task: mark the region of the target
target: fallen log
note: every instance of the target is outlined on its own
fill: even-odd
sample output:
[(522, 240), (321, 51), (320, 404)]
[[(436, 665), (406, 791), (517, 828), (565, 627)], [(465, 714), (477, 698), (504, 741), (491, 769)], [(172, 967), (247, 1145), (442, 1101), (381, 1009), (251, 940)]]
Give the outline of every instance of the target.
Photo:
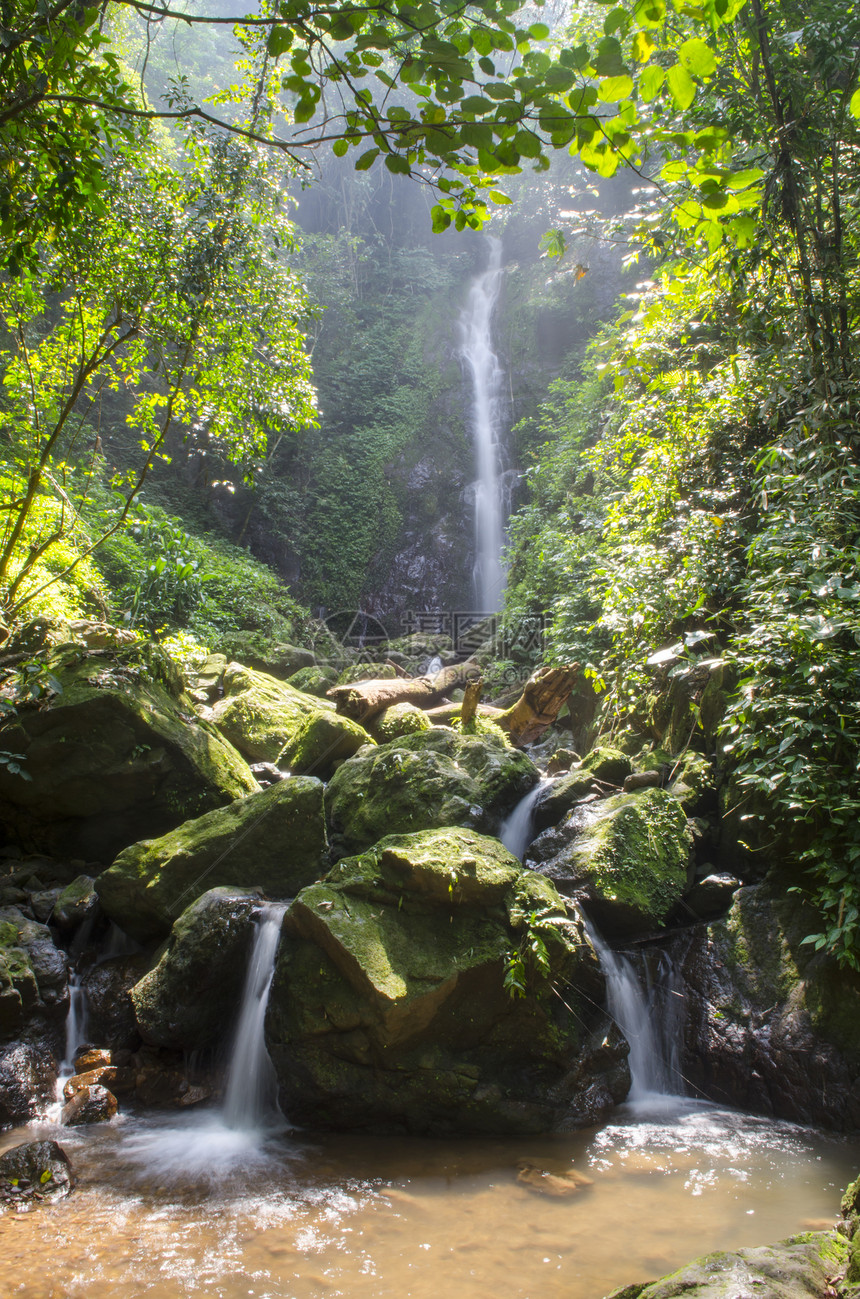
[(371, 679), (333, 687), (327, 691), (328, 697), (334, 700), (338, 712), (363, 724), (391, 705), (403, 702), (411, 703), (423, 709), (429, 708), (438, 703), (453, 689), (466, 685), (480, 675), (480, 666), (469, 660), (461, 664), (445, 667), (435, 674), (416, 678)]
[(494, 720), (499, 727), (507, 732), (512, 743), (520, 748), (533, 743), (547, 727), (555, 721), (563, 705), (567, 702), (579, 673), (579, 663), (560, 667), (541, 666), (527, 681), (520, 697), (513, 705)]

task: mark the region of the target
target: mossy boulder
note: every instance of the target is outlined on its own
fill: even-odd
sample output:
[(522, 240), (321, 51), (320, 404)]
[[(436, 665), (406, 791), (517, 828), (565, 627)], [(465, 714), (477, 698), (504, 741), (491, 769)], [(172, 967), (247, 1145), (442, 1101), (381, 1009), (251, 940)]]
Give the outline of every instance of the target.
[(131, 998), (140, 1035), (150, 1045), (187, 1051), (200, 1049), (222, 1040), (232, 1022), (244, 986), (255, 913), (259, 908), (259, 897), (253, 891), (220, 887), (209, 890), (184, 910), (173, 926), (168, 943), (156, 966), (131, 989)]
[(699, 816), (716, 811), (717, 803), (715, 778), (712, 762), (704, 755), (689, 750), (674, 764), (675, 772), (669, 789), (673, 796), (677, 798), (688, 816)]
[(551, 831), (534, 842), (527, 858), (534, 868), (552, 879), (563, 893), (576, 899), (605, 935), (612, 938), (633, 937), (659, 928), (672, 911), (687, 887), (691, 839), (686, 819), (678, 802), (664, 790), (648, 788), (629, 794), (620, 794), (577, 810), (560, 831)]
[[(279, 1076), (283, 1107), (295, 1120), (330, 1127), (442, 1132), (447, 1131), (539, 1131), (594, 1122), (626, 1093), (624, 1046), (610, 1033), (600, 1012), (603, 978), (581, 924), (568, 916), (561, 898), (546, 880), (527, 871), (495, 840), (466, 829), (447, 828), (387, 837), (364, 854), (343, 860), (323, 880), (302, 891), (287, 912), (267, 1020), (268, 1045)], [(541, 962), (530, 955), (539, 940)]]
[(245, 761), (212, 725), (195, 717), (174, 665), (159, 647), (145, 644), (96, 654), (69, 645), (54, 652), (48, 666), (63, 688), (46, 706), (21, 708), (17, 717), (2, 728), (2, 747), (23, 755), (28, 782), (0, 767), (0, 816), (11, 839), (26, 848), (54, 855), (109, 862), (121, 848), (146, 834), (161, 834), (186, 820), (259, 789)]
[(232, 662), (225, 672), (223, 680), (223, 697), (212, 706), (211, 717), (220, 732), (251, 762), (276, 762), (283, 749), (310, 716), (322, 710), (334, 710), (334, 705), (310, 696), (267, 674)]
[(681, 1295), (696, 1299), (737, 1299), (741, 1296), (756, 1295), (763, 1299), (803, 1299), (835, 1293), (832, 1280), (845, 1268), (847, 1252), (846, 1241), (835, 1232), (808, 1232), (769, 1246), (713, 1253), (686, 1265), (670, 1275), (656, 1281), (626, 1286), (614, 1292), (608, 1299), (674, 1299)]
[(336, 680), (336, 685), (344, 685), (367, 680), (394, 680), (398, 674), (392, 663), (379, 663), (362, 660), (348, 665), (341, 671)]
[(117, 925), (141, 943), (164, 938), (185, 908), (204, 892), (218, 886), (257, 887), (274, 897), (291, 897), (325, 871), (328, 863), (323, 807), (323, 785), (312, 777), (292, 777), (250, 797), (186, 823), (162, 838), (142, 841), (126, 848), (97, 880), (97, 890), (104, 910)]
[(338, 674), (336, 670), (326, 665), (315, 664), (300, 669), (287, 678), (287, 684), (293, 688), (320, 698), (324, 698), (328, 689), (336, 683)]
[(387, 743), (398, 738), (430, 729), (431, 721), (423, 710), (407, 702), (402, 702), (391, 706), (375, 716), (369, 725), (372, 734), (379, 744)]
[(66, 1197), (75, 1185), (70, 1163), (63, 1149), (54, 1141), (39, 1141), (16, 1146), (0, 1155), (0, 1202), (19, 1208), (38, 1202), (50, 1202)]
[(98, 900), (93, 877), (83, 874), (78, 876), (58, 894), (51, 913), (51, 921), (64, 935), (72, 934), (87, 921), (92, 922), (98, 910)]
[(309, 715), (304, 721), (278, 757), (278, 764), (296, 774), (308, 774), (327, 780), (339, 764), (351, 757), (365, 745), (374, 745), (375, 741), (359, 723), (331, 711), (319, 711)]
[(631, 758), (619, 748), (606, 745), (593, 748), (582, 761), (578, 770), (602, 782), (620, 787), (633, 768)]
[(57, 1021), (65, 1014), (68, 963), (66, 956), (55, 945), (49, 928), (28, 918), (16, 907), (0, 908), (0, 1042), (16, 1035), (34, 1018)]
[(436, 727), (357, 754), (336, 771), (325, 794), (333, 855), (339, 856), (364, 850), (388, 833), (403, 833), (435, 827), (461, 825), (494, 834), (507, 813), (539, 779), (539, 771), (526, 755), (488, 736), (463, 736), (449, 728)]
[(845, 1130), (860, 1129), (860, 973), (836, 966), (836, 962), (802, 940), (820, 926), (820, 917), (779, 882), (740, 888), (726, 918), (688, 931), (673, 941), (673, 957), (684, 978), (687, 1018), (683, 1072), (703, 1092), (719, 1102), (796, 1121)]

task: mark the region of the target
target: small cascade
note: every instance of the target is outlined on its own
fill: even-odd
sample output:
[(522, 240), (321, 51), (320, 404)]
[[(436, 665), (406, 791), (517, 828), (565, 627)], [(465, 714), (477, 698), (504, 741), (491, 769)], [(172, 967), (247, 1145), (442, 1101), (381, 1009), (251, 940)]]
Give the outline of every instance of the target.
[(534, 838), (534, 811), (543, 794), (554, 782), (549, 778), (544, 778), (530, 791), (525, 795), (501, 825), (498, 836), (504, 846), (521, 862)]
[(492, 320), (502, 281), (501, 240), (488, 235), (489, 251), (488, 267), (473, 280), (460, 321), (461, 353), (472, 377), (471, 423), (475, 448), (477, 479), (475, 486), (475, 534), (476, 556), (473, 575), (477, 611), (490, 614), (498, 612), (506, 583), (506, 574), (502, 561), (505, 516), (504, 487), (499, 436), (503, 371), (492, 345)]
[[(608, 1010), (629, 1044), (629, 1063), (631, 1084), (628, 1101), (634, 1103), (653, 1103), (656, 1097), (678, 1098), (681, 1079), (678, 1063), (678, 1044), (682, 1002), (676, 995), (674, 971), (667, 956), (663, 954), (657, 980), (649, 974), (644, 990), (631, 960), (610, 948), (589, 922), (587, 928), (606, 980)], [(672, 1008), (670, 1014), (660, 1013), (667, 1009), (667, 1002)]]
[(273, 977), (282, 921), (286, 908), (286, 904), (266, 904), (257, 922), (230, 1061), (222, 1113), (226, 1127), (239, 1130), (258, 1130), (278, 1113), (276, 1075), (265, 1044), (264, 1024), (269, 994)]
[(75, 1057), (80, 1047), (85, 1044), (88, 1026), (88, 1019), (86, 995), (82, 980), (82, 975), (73, 969), (69, 974), (68, 984), (69, 996), (69, 1006), (66, 1018), (64, 1056), (60, 1066), (57, 1086), (58, 1094), (62, 1093), (63, 1083), (74, 1074)]

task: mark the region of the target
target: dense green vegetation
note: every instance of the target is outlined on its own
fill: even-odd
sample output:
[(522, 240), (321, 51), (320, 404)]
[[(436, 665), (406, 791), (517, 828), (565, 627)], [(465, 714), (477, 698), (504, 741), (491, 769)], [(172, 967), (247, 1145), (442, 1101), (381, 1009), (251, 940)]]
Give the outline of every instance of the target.
[[(649, 261), (627, 311), (582, 354), (553, 356), (549, 369), (566, 368), (518, 431), (517, 453), (533, 456), (528, 501), (512, 523), (510, 616), (551, 615), (550, 653), (583, 660), (600, 695), (603, 730), (647, 734), (661, 692), (689, 689), (691, 728), (717, 744), (726, 775), (727, 814), (741, 816), (748, 852), (791, 856), (823, 919), (813, 942), (857, 966), (860, 895), (856, 773), (858, 742), (857, 264), (858, 24), (856, 6), (729, 0), (582, 6), (566, 34), (518, 18), (515, 0), (377, 10), (343, 3), (258, 14), (237, 26), (243, 86), (204, 105), (198, 63), (185, 83), (158, 66), (150, 101), (126, 71), (135, 39), (121, 1), (104, 28), (97, 11), (20, 2), (4, 14), (0, 83), (0, 248), (3, 265), (1, 595), (7, 623), (38, 611), (101, 612), (149, 630), (185, 627), (207, 642), (244, 628), (264, 636), (300, 635), (305, 616), (268, 573), (202, 533), (214, 525), (188, 484), (195, 464), (233, 539), (277, 537), (280, 569), (307, 603), (350, 607), (375, 586), (398, 546), (405, 513), (403, 479), (443, 422), (452, 466), (450, 495), (427, 494), (428, 515), (454, 508), (456, 464), (466, 445), (459, 419), (439, 420), (452, 370), (433, 333), (442, 303), (450, 314), (472, 254), (457, 243), (435, 258), (413, 237), (393, 246), (374, 221), (380, 185), (362, 186), (362, 172), (425, 180), (434, 192), (433, 227), (478, 227), (491, 208), (523, 196), (522, 167), (543, 171), (557, 149), (606, 178), (625, 164), (646, 180), (640, 207), (616, 233)], [(284, 211), (285, 187), (321, 143), (360, 173), (341, 193), (342, 219), (309, 224), (301, 252)], [(543, 250), (562, 259), (547, 292), (564, 314), (563, 270), (576, 283), (579, 231), (554, 195)], [(534, 315), (530, 277), (506, 310), (510, 353), (543, 382), (537, 356), (514, 322)], [(700, 710), (702, 672), (718, 685), (726, 704), (717, 736)], [(194, 12), (187, 21), (211, 36), (217, 16)], [(311, 362), (325, 396), (320, 424), (311, 381)], [(171, 456), (187, 476), (154, 473)], [(319, 185), (340, 184), (331, 158)], [(312, 322), (311, 294), (331, 311)], [(593, 318), (581, 299), (577, 328)]]

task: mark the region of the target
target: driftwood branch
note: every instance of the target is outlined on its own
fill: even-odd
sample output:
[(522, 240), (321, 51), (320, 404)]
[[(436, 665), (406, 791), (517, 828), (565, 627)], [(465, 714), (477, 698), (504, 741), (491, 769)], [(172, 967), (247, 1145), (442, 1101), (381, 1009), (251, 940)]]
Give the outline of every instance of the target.
[(434, 675), (415, 678), (373, 679), (332, 687), (326, 694), (335, 701), (338, 712), (364, 724), (385, 709), (396, 703), (408, 702), (424, 709), (431, 708), (453, 690), (480, 676), (480, 668), (470, 660), (462, 664), (446, 667)]
[(537, 670), (525, 684), (522, 695), (512, 706), (495, 719), (497, 725), (507, 732), (512, 743), (520, 747), (533, 743), (545, 729), (555, 721), (563, 705), (567, 702), (579, 673), (579, 663), (562, 667), (543, 667)]

